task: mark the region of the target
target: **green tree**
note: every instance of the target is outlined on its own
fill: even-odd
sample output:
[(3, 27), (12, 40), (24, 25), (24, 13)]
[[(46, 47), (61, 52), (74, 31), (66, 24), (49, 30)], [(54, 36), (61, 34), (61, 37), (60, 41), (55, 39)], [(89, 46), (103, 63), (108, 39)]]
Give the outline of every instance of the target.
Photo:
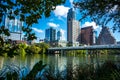
[[(42, 18), (42, 15), (46, 16), (44, 17), (49, 17), (52, 10), (53, 11), (56, 7), (56, 6), (61, 4), (65, 2), (65, 0), (0, 0), (0, 23), (2, 23), (2, 19), (7, 13), (8, 18), (11, 19), (15, 19), (15, 17), (19, 17), (21, 22), (22, 21), (27, 25), (25, 26), (21, 26), (23, 27), (23, 31), (26, 32), (26, 36), (28, 37), (28, 40), (32, 40), (36, 38), (34, 33), (30, 32), (32, 31), (31, 28), (32, 24), (37, 23), (38, 23), (38, 19)], [(4, 34), (8, 36), (10, 35), (8, 34), (6, 33), (9, 33), (9, 30), (7, 30), (3, 27), (6, 27), (2, 24), (0, 27), (0, 34)], [(0, 40), (2, 40), (2, 36), (0, 36)]]
[(41, 53), (46, 53), (48, 48), (50, 47), (48, 44), (44, 43), (37, 43), (36, 46), (37, 46), (41, 49), (40, 52)]
[(21, 43), (17, 45), (19, 47), (15, 49), (14, 52), (14, 53), (18, 54), (22, 56), (25, 56), (26, 53), (25, 50), (27, 48), (27, 44), (25, 43)]
[(72, 43), (67, 43), (67, 47), (68, 47), (72, 46)]
[(37, 46), (33, 44), (34, 45), (29, 45), (26, 49), (26, 53), (29, 54), (38, 54), (39, 53), (41, 49)]
[(112, 27), (114, 32), (115, 30), (116, 32), (117, 28), (120, 33), (120, 0), (78, 0), (75, 2), (73, 2), (74, 6), (75, 7), (79, 9), (81, 14), (82, 14), (82, 16), (80, 20), (81, 21), (89, 17), (90, 18), (92, 19), (90, 20), (97, 22), (97, 24), (104, 26), (106, 26), (108, 23), (113, 22), (114, 25)]

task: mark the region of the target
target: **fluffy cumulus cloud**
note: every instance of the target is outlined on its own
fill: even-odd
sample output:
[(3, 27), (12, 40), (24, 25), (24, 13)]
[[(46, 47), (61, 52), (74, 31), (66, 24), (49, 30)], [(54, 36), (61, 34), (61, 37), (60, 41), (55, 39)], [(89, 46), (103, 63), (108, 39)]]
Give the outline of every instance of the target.
[(73, 1), (75, 0), (69, 0), (71, 4), (72, 7), (73, 5)]
[(66, 31), (62, 29), (60, 29), (61, 34), (62, 32), (62, 38), (61, 36), (62, 40), (65, 40), (65, 33)]
[(70, 0), (70, 3), (73, 3), (74, 0)]
[(52, 22), (47, 23), (48, 26), (56, 28), (60, 26), (59, 24), (56, 24)]
[(58, 5), (54, 11), (55, 16), (60, 17), (67, 17), (68, 10), (71, 8), (67, 7), (66, 7), (62, 5), (59, 6)]
[(33, 30), (39, 33), (43, 33), (43, 30), (35, 28), (32, 28)]
[(100, 27), (94, 22), (84, 22), (86, 23), (81, 26), (84, 27), (93, 26), (93, 29), (96, 29)]

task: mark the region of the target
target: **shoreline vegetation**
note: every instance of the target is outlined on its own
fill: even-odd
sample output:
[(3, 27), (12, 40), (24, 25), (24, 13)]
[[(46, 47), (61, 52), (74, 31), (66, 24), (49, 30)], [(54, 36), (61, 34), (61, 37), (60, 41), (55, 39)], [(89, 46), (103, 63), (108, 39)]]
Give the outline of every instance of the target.
[[(36, 54), (47, 54), (47, 51), (50, 46), (48, 45), (50, 44), (42, 43), (37, 43), (29, 45), (25, 44), (27, 43), (12, 44), (8, 43), (4, 43), (4, 46), (0, 46), (0, 56), (7, 56), (12, 58), (13, 57), (17, 55), (23, 56), (27, 55)], [(120, 50), (116, 49), (117, 50), (88, 50), (89, 55), (90, 53), (97, 54), (120, 54)], [(73, 50), (71, 51), (65, 51), (65, 53), (71, 53), (82, 54), (86, 54), (86, 50)]]
[(36, 54), (41, 54), (44, 53), (42, 54), (47, 53), (47, 49), (49, 48), (49, 45), (45, 43), (39, 43), (28, 45), (25, 43), (15, 44), (5, 43), (4, 46), (0, 46), (0, 56), (7, 56), (12, 58), (13, 57), (17, 55), (23, 56), (27, 55)]

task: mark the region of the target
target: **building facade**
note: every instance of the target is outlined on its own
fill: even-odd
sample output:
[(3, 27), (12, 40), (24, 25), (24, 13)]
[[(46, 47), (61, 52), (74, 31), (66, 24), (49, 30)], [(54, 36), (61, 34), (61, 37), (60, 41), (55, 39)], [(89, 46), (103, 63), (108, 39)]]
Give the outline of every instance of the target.
[(81, 41), (80, 39), (81, 42), (80, 43), (84, 45), (92, 45), (96, 43), (95, 40), (95, 36), (94, 31), (92, 26), (87, 27), (81, 28)]
[(57, 33), (57, 40), (60, 41), (62, 40), (62, 32), (59, 30)]
[(68, 44), (72, 45), (70, 46), (76, 46), (74, 44), (78, 43), (76, 44), (78, 44), (80, 40), (80, 32), (79, 21), (75, 20), (75, 12), (73, 8), (69, 9), (67, 16), (67, 40)]
[(9, 19), (7, 15), (6, 14), (3, 18), (3, 24), (5, 27), (5, 28), (9, 30), (10, 34), (10, 36), (7, 36), (3, 35), (4, 40), (6, 40), (10, 39), (14, 41), (15, 40), (22, 40), (22, 30), (23, 22), (16, 18), (11, 20)]
[(120, 41), (118, 41), (117, 44), (120, 44)]
[[(45, 30), (45, 42), (47, 43), (52, 47), (65, 47), (66, 45), (66, 41), (62, 38), (64, 37), (61, 29), (59, 31), (58, 30), (56, 35), (56, 29), (53, 29), (51, 26), (50, 28)], [(57, 39), (56, 37), (57, 35)]]
[(45, 30), (45, 41), (50, 42), (54, 42), (56, 39), (56, 30), (52, 27), (51, 27)]
[(64, 34), (61, 28), (57, 33), (57, 37), (56, 44), (57, 47), (65, 47), (66, 46), (66, 42), (64, 38)]
[(109, 29), (110, 28), (105, 27), (102, 27), (102, 29), (99, 35), (97, 40), (97, 44), (100, 45), (112, 44), (116, 44), (116, 41)]

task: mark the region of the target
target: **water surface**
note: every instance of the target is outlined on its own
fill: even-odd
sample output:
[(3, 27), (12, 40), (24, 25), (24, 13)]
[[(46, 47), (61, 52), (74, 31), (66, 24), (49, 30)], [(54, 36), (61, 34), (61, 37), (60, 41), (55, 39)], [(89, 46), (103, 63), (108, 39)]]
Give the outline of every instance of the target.
[(95, 66), (99, 65), (97, 64), (102, 64), (104, 62), (108, 60), (114, 61), (115, 63), (120, 62), (120, 55), (110, 55), (106, 54), (98, 55), (90, 55), (82, 54), (70, 53), (72, 54), (68, 53), (70, 54), (53, 54), (55, 55), (41, 54), (30, 55), (24, 56), (16, 56), (12, 58), (6, 57), (1, 57), (0, 55), (0, 70), (1, 70), (7, 65), (14, 65), (19, 67), (20, 69), (24, 67), (29, 71), (30, 71), (35, 64), (36, 63), (41, 60), (44, 62), (42, 63), (52, 66), (52, 69), (57, 70), (57, 69), (62, 70), (64, 70), (68, 65), (69, 67), (69, 65), (73, 67), (77, 65), (82, 65), (93, 64)]

